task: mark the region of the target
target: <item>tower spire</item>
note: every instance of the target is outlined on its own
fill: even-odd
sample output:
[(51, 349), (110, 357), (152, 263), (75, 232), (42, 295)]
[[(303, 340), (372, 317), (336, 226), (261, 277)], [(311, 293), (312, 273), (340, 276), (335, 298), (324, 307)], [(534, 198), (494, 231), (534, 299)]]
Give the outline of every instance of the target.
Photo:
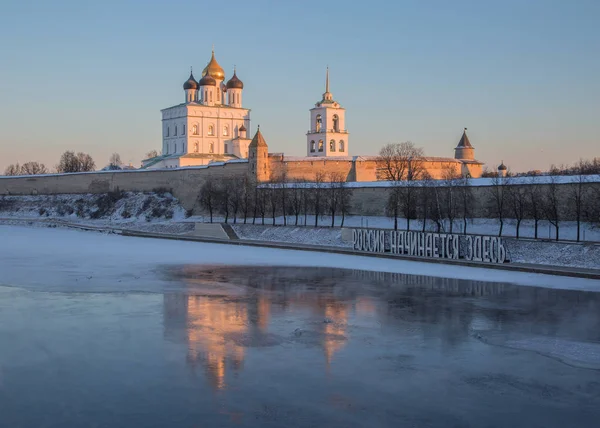
[(326, 74), (326, 93), (330, 92), (329, 91), (329, 68), (327, 65)]

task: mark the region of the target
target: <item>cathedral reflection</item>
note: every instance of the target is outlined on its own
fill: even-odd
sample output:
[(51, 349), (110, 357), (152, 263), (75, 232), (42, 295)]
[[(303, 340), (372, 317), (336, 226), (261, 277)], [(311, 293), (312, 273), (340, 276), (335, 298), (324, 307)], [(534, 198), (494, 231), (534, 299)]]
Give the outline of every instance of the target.
[[(225, 389), (232, 377), (240, 373), (251, 349), (291, 341), (321, 347), (323, 367), (328, 370), (342, 351), (349, 346), (352, 328), (359, 326), (373, 327), (399, 341), (405, 336), (418, 334), (423, 341), (439, 341), (441, 347), (456, 347), (470, 339), (472, 329), (502, 330), (506, 324), (517, 326), (532, 316), (540, 320), (544, 330), (527, 332), (538, 334), (553, 334), (564, 327), (564, 314), (581, 307), (587, 313), (600, 313), (598, 298), (594, 293), (573, 292), (495, 283), (341, 269), (274, 267), (224, 267), (186, 266), (168, 271), (169, 276), (186, 284), (188, 294), (164, 294), (164, 321), (165, 335), (169, 340), (186, 343), (188, 363), (193, 370), (202, 369), (214, 390)], [(600, 332), (585, 332), (587, 336), (600, 340)], [(600, 316), (595, 316), (595, 324), (600, 328)], [(299, 325), (306, 334), (293, 331)]]

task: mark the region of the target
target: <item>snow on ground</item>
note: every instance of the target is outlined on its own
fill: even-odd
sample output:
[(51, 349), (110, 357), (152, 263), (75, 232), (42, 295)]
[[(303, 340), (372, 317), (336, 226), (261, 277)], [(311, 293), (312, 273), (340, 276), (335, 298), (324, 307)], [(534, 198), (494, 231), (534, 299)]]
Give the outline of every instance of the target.
[(283, 242), (316, 245), (343, 247), (350, 247), (351, 244), (342, 240), (340, 228), (292, 227), (294, 226), (282, 227), (273, 227), (258, 225), (249, 225), (237, 224), (232, 227), (240, 239), (244, 239), (275, 242)]
[[(587, 268), (588, 269), (600, 269), (600, 245), (587, 243), (588, 244), (546, 242), (527, 240), (519, 240), (508, 238), (503, 241), (511, 263), (520, 263)], [(264, 226), (239, 224), (231, 226), (241, 239), (264, 241), (293, 243), (342, 247), (352, 247), (351, 243), (342, 240), (340, 228), (324, 228), (284, 226)]]
[(574, 289), (600, 291), (600, 281), (565, 277), (409, 261), (325, 253), (191, 242), (129, 237), (119, 235), (54, 228), (34, 228), (11, 226), (0, 226), (0, 285), (19, 286), (28, 288), (60, 290), (66, 288), (82, 291), (125, 291), (138, 290), (162, 292), (166, 290), (150, 288), (157, 282), (156, 269), (165, 264), (178, 265), (200, 264), (331, 267), (440, 277), (511, 283), (552, 288)]
[[(391, 229), (395, 226), (392, 218), (380, 216), (347, 216), (344, 220), (344, 227), (357, 227)], [(497, 236), (499, 231), (499, 223), (496, 219), (477, 218), (467, 220), (467, 233), (472, 234), (490, 235)], [(581, 223), (581, 241), (600, 242), (600, 228), (588, 223)], [(576, 240), (576, 221), (562, 221), (560, 225), (559, 237), (563, 240)], [(555, 239), (555, 229), (548, 221), (540, 221), (538, 225), (538, 239)], [(534, 222), (530, 220), (523, 220), (520, 227), (520, 238), (534, 238)], [(502, 236), (507, 237), (516, 236), (516, 220), (507, 218), (504, 223)], [(411, 220), (409, 229), (416, 231), (422, 231), (422, 222), (418, 220)], [(455, 220), (453, 229), (453, 233), (463, 233), (463, 220)], [(195, 216), (182, 221), (209, 222), (208, 216)], [(325, 216), (318, 221), (319, 226), (326, 227), (331, 226), (331, 217)], [(398, 228), (406, 231), (406, 219), (398, 219)], [(287, 225), (292, 226), (296, 224), (294, 216), (287, 216)], [(306, 224), (314, 227), (314, 216), (307, 216)], [(283, 216), (278, 216), (275, 221), (275, 225), (284, 225)], [(427, 224), (426, 230), (431, 231), (438, 230), (434, 223)], [(220, 216), (214, 216), (213, 222), (223, 222), (224, 218)], [(341, 225), (341, 217), (337, 217), (335, 223), (336, 228)], [(272, 218), (265, 218), (265, 225), (272, 225)], [(451, 230), (447, 221), (443, 231), (447, 233)], [(304, 218), (300, 217), (299, 222), (300, 227), (305, 224)], [(256, 219), (256, 224), (262, 224), (262, 219)], [(243, 219), (238, 219), (238, 223), (243, 223)], [(248, 219), (247, 223), (252, 223), (252, 219)]]
[(0, 216), (3, 224), (23, 224), (23, 220), (38, 220), (69, 223), (98, 227), (115, 227), (134, 230), (153, 232), (181, 234), (193, 230), (193, 224), (180, 222), (186, 217), (185, 210), (180, 206), (178, 201), (169, 193), (160, 193), (124, 192), (108, 194), (71, 194), (49, 195), (13, 196), (0, 197)]

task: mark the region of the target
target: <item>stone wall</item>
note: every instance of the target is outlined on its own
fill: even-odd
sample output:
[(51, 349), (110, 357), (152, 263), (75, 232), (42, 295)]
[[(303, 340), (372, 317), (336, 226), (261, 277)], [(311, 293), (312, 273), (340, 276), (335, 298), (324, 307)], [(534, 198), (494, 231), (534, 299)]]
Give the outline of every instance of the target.
[(184, 208), (190, 209), (195, 207), (199, 191), (205, 179), (208, 175), (220, 178), (244, 175), (247, 171), (247, 163), (230, 163), (210, 167), (162, 170), (113, 171), (17, 177), (0, 177), (0, 195), (69, 194), (82, 193), (104, 193), (118, 189), (125, 191), (151, 191), (158, 188), (170, 189), (174, 196), (178, 198)]
[[(351, 214), (356, 215), (385, 216), (385, 208), (389, 195), (390, 187), (359, 187), (354, 189), (351, 204)], [(495, 217), (494, 211), (490, 211), (492, 186), (472, 186), (471, 191), (472, 197), (471, 216), (475, 218), (488, 218)], [(560, 215), (563, 220), (574, 220), (572, 209), (573, 204), (570, 201), (572, 191), (576, 184), (568, 183), (558, 185), (558, 195), (561, 202), (560, 211)], [(583, 186), (589, 190), (587, 194), (589, 198), (599, 198), (600, 192), (600, 182), (585, 183)], [(535, 184), (543, 194), (549, 185), (544, 184)], [(508, 201), (506, 201), (507, 211), (507, 218), (512, 218)], [(521, 185), (519, 186), (532, 186), (531, 184)]]
[[(159, 188), (170, 189), (174, 196), (178, 198), (185, 209), (194, 208), (195, 212), (200, 212), (197, 202), (199, 191), (207, 176), (219, 178), (242, 176), (248, 172), (248, 162), (233, 162), (205, 167), (155, 170), (117, 171), (14, 177), (0, 177), (0, 195), (65, 194), (104, 193), (118, 189), (125, 191), (151, 191)], [(374, 162), (358, 162), (315, 159), (314, 161), (293, 161), (274, 163), (275, 167), (280, 168), (285, 165), (289, 179), (313, 177), (316, 171), (330, 172), (335, 171), (345, 176), (348, 181), (374, 181), (375, 167)], [(351, 204), (351, 215), (385, 216), (385, 208), (389, 193), (389, 187), (381, 187), (376, 182), (370, 188), (368, 182), (354, 189)], [(484, 218), (493, 216), (489, 209), (491, 186), (472, 186), (472, 217)], [(561, 217), (565, 220), (570, 220), (573, 216), (569, 199), (570, 190), (577, 184), (559, 184), (559, 193), (563, 202)], [(600, 182), (585, 183), (591, 190), (590, 194), (597, 198), (600, 193)], [(537, 184), (543, 192), (547, 185)]]

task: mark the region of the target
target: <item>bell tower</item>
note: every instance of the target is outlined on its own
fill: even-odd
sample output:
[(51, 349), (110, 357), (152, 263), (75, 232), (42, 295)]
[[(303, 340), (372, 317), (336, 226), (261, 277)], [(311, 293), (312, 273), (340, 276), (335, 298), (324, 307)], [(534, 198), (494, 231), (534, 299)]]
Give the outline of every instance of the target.
[(322, 96), (322, 100), (316, 103), (314, 108), (310, 109), (310, 127), (307, 133), (307, 156), (312, 157), (323, 157), (348, 156), (348, 140), (349, 134), (345, 127), (345, 109), (341, 107), (339, 103), (333, 99), (329, 86), (329, 70), (327, 67), (325, 91)]

